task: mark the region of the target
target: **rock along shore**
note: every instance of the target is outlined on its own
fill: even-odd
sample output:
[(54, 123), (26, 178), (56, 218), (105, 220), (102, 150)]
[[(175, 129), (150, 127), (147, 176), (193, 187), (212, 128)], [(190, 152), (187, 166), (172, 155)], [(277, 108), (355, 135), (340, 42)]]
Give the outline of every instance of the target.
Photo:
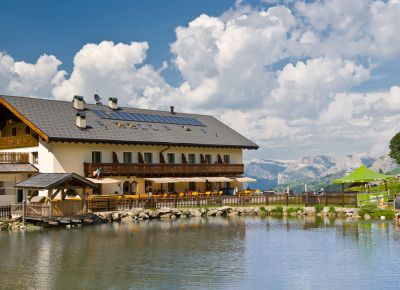
[[(92, 213), (89, 218), (90, 224), (95, 223), (124, 222), (128, 222), (155, 219), (164, 220), (174, 220), (180, 218), (191, 218), (195, 217), (200, 218), (220, 216), (222, 217), (245, 216), (257, 216), (264, 217), (266, 216), (287, 217), (319, 216), (324, 217), (345, 219), (350, 221), (361, 220), (371, 220), (369, 214), (359, 215), (360, 208), (324, 207), (319, 208), (315, 207), (295, 207), (265, 206), (241, 207), (221, 206), (223, 207), (199, 208), (171, 208), (149, 209), (141, 209), (135, 208), (127, 210), (100, 212)], [(0, 230), (5, 231), (34, 230), (39, 229), (42, 227), (31, 224), (24, 225), (20, 218), (9, 220), (0, 220)], [(400, 226), (400, 214), (396, 214), (394, 220), (395, 223)], [(80, 226), (68, 224), (67, 227)], [(85, 223), (84, 219), (81, 223)]]
[(96, 216), (104, 222), (122, 221), (127, 222), (132, 220), (137, 221), (151, 219), (162, 219), (164, 220), (182, 218), (201, 217), (209, 217), (220, 216), (224, 217), (241, 216), (289, 216), (293, 217), (310, 216), (325, 216), (352, 219), (360, 219), (357, 208), (335, 208), (335, 212), (329, 211), (329, 208), (324, 208), (321, 212), (317, 212), (314, 207), (286, 207), (288, 208), (271, 206), (251, 207), (241, 207), (221, 206), (223, 207), (209, 208), (164, 208), (152, 210), (153, 209), (135, 209), (120, 211), (96, 212)]

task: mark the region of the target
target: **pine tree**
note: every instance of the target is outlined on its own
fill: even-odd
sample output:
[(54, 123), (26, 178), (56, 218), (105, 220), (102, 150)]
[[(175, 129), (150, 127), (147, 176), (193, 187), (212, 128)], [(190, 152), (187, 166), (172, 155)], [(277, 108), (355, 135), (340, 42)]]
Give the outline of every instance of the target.
[(389, 147), (390, 151), (389, 156), (395, 160), (397, 164), (400, 164), (400, 132), (399, 132), (390, 140)]

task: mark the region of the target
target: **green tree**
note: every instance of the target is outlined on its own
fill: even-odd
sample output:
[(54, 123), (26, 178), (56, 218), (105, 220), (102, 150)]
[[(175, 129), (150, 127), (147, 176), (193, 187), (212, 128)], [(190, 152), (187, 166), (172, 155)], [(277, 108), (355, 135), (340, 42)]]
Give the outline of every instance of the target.
[(399, 132), (390, 140), (389, 147), (390, 151), (389, 156), (394, 159), (398, 163), (396, 164), (400, 164), (400, 132)]

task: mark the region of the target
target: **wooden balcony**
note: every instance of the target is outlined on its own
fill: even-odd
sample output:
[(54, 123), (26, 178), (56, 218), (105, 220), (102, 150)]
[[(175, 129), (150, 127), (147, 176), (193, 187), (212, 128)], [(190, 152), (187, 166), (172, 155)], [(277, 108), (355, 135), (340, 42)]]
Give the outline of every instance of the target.
[(31, 147), (38, 146), (38, 139), (31, 135), (25, 135), (21, 136), (3, 137), (0, 138), (0, 149), (9, 149), (16, 148)]
[(0, 152), (0, 163), (5, 163), (9, 164), (16, 163), (29, 163), (29, 153), (21, 152)]
[(232, 176), (244, 174), (244, 164), (142, 164), (134, 163), (130, 164), (116, 163), (84, 163), (84, 171), (86, 176), (90, 176), (96, 169), (100, 168), (102, 176), (127, 176), (150, 177), (161, 177), (166, 176), (170, 177), (177, 176), (181, 177), (188, 176), (195, 176), (199, 177), (204, 176)]

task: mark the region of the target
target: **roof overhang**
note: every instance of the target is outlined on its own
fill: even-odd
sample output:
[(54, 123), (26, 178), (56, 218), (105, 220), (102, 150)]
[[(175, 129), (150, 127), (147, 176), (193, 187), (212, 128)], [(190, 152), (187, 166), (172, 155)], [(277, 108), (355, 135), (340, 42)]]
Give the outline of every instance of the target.
[(89, 187), (93, 188), (97, 187), (97, 185), (83, 177), (75, 173), (40, 173), (28, 179), (18, 183), (13, 186), (16, 188), (23, 189), (42, 190), (46, 190), (56, 188), (79, 187)]
[(0, 103), (10, 111), (24, 123), (28, 126), (35, 132), (44, 140), (48, 142), (49, 141), (49, 137), (41, 130), (30, 121), (24, 116), (20, 113), (4, 99), (0, 96)]
[(0, 163), (0, 174), (3, 173), (3, 174), (6, 173), (38, 173), (39, 170), (34, 166), (31, 164), (14, 163), (10, 164), (4, 163)]
[(228, 145), (208, 144), (204, 144), (182, 143), (160, 142), (144, 141), (137, 141), (117, 140), (95, 139), (83, 139), (75, 138), (55, 137), (51, 137), (47, 140), (50, 142), (63, 142), (86, 143), (92, 143), (115, 144), (120, 144), (143, 145), (167, 146), (190, 147), (194, 147), (217, 148), (223, 148), (240, 149), (244, 149), (255, 150), (259, 149), (259, 145), (251, 146)]

